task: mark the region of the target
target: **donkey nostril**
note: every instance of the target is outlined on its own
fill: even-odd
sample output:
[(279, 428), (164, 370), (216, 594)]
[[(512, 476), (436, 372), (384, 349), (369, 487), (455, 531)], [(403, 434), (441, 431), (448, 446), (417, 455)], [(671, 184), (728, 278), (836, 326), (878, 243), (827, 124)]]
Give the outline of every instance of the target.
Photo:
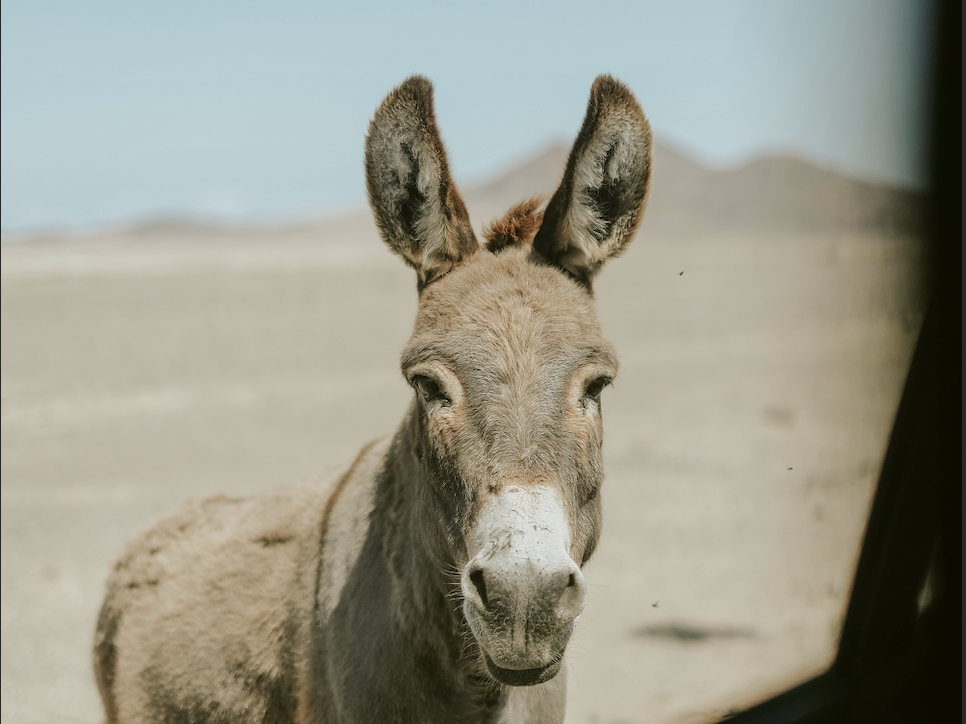
[(572, 573), (569, 576), (568, 583), (567, 587), (570, 588), (570, 587), (574, 587), (576, 584), (576, 575)]
[(482, 569), (475, 569), (470, 575), (470, 579), (477, 591), (480, 597), (483, 606), (487, 608), (487, 597), (486, 586)]

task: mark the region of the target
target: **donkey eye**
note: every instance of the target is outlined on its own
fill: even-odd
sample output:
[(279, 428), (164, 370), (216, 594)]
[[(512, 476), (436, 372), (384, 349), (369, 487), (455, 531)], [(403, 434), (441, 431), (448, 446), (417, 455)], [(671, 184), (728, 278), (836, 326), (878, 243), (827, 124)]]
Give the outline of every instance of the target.
[(444, 393), (438, 382), (428, 377), (421, 375), (415, 375), (412, 380), (412, 384), (419, 392), (423, 397), (426, 402), (440, 401), (445, 402), (449, 402), (449, 398)]
[(610, 384), (611, 380), (610, 378), (603, 376), (590, 381), (585, 388), (584, 397), (595, 401), (599, 401), (601, 393), (606, 386)]

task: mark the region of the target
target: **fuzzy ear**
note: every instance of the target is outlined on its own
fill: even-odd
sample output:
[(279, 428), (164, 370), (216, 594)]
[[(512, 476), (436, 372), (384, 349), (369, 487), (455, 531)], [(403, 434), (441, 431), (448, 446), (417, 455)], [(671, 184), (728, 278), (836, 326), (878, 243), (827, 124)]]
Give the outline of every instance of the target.
[(444, 274), (463, 259), (478, 251), (479, 246), (471, 227), (465, 205), (450, 175), (444, 147), (437, 126), (433, 108), (433, 87), (428, 79), (414, 75), (392, 91), (380, 105), (370, 123), (365, 145), (365, 166), (368, 197), (378, 227), (386, 244), (418, 271), (421, 287)]
[(643, 214), (651, 168), (651, 133), (648, 121), (631, 91), (611, 76), (601, 75), (593, 83), (584, 121), (570, 154), (562, 181), (547, 207), (542, 225), (533, 242), (534, 251), (538, 256), (563, 269), (589, 288), (593, 277), (607, 259), (619, 255), (631, 240)]

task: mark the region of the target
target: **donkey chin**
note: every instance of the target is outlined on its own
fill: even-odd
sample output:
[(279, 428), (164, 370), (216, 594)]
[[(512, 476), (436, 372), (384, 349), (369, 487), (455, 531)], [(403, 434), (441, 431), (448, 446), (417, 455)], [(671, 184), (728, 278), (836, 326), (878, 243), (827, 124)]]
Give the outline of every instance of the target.
[(565, 649), (586, 599), (586, 586), (580, 569), (570, 555), (570, 527), (557, 489), (548, 485), (513, 485), (506, 486), (483, 503), (467, 541), (470, 558), (461, 575), (464, 616), (480, 648), (488, 673), (499, 683), (515, 686), (535, 685), (553, 678), (560, 670)]

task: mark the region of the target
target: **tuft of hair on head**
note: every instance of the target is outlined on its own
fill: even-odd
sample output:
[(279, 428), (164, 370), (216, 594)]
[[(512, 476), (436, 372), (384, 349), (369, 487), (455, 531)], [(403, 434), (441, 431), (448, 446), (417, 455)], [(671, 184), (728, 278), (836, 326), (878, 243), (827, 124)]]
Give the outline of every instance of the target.
[(531, 243), (543, 221), (543, 199), (539, 197), (533, 197), (514, 206), (500, 219), (489, 224), (483, 231), (486, 249), (495, 254), (510, 246), (523, 246)]

